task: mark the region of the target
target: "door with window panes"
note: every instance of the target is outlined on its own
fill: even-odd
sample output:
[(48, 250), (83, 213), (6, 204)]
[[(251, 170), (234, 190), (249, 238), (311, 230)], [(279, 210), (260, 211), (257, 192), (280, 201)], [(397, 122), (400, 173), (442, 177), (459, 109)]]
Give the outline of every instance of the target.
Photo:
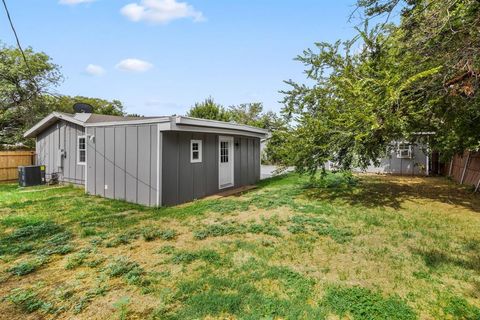
[(219, 139), (219, 189), (227, 188), (234, 185), (234, 165), (233, 142), (233, 137), (220, 136)]

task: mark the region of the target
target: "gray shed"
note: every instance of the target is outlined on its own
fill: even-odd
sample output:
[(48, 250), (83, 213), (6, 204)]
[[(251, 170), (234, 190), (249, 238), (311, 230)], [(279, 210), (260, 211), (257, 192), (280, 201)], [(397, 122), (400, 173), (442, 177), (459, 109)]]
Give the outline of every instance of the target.
[(254, 184), (260, 180), (260, 140), (266, 136), (266, 131), (258, 128), (230, 123), (179, 116), (151, 117), (125, 117), (90, 114), (70, 114), (55, 112), (45, 118), (25, 133), (25, 137), (36, 138), (36, 164), (46, 166), (47, 180), (56, 172), (61, 182), (84, 185), (86, 193), (151, 206), (176, 205), (234, 188)]

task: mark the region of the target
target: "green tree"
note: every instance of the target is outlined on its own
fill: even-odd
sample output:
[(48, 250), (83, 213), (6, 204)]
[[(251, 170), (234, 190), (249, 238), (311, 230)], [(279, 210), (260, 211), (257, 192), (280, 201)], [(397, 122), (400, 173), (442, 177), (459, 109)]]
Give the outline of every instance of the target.
[(93, 113), (109, 115), (114, 115), (121, 116), (125, 115), (124, 108), (122, 102), (118, 100), (114, 100), (110, 101), (103, 99), (86, 97), (82, 96), (59, 96), (57, 97), (51, 96), (47, 98), (48, 101), (49, 111), (57, 111), (69, 113), (74, 113), (73, 106), (76, 102), (81, 102), (89, 104), (93, 107)]
[(93, 105), (95, 113), (114, 115), (124, 115), (122, 103), (117, 100), (109, 101), (101, 99), (78, 96), (74, 97), (52, 94), (53, 89), (59, 85), (63, 79), (59, 66), (53, 63), (51, 59), (47, 54), (40, 52), (34, 52), (32, 48), (27, 48), (24, 52), (28, 65), (26, 65), (20, 50), (0, 44), (0, 149), (15, 146), (33, 147), (34, 140), (22, 138), (24, 132), (52, 111), (57, 111), (73, 113), (72, 105), (76, 102), (84, 102)]
[[(427, 122), (431, 123), (437, 132), (431, 144), (447, 158), (454, 153), (469, 149), (477, 149), (480, 145), (479, 136), (480, 100), (480, 55), (480, 2), (475, 0), (441, 0), (437, 1), (417, 0), (400, 1), (396, 0), (359, 0), (358, 4), (365, 12), (368, 19), (381, 15), (387, 16), (399, 9), (401, 13), (401, 23), (392, 34), (398, 39), (395, 45), (403, 55), (398, 57), (403, 63), (403, 71), (412, 74), (422, 73), (431, 68), (438, 68), (438, 72), (430, 75), (417, 82), (410, 95), (405, 97), (407, 103), (415, 106), (422, 111)], [(408, 56), (416, 59), (404, 60)]]
[(0, 147), (7, 145), (14, 145), (24, 141), (22, 135), (25, 128), (35, 123), (38, 119), (38, 114), (42, 115), (46, 113), (48, 109), (44, 102), (44, 96), (53, 88), (59, 85), (62, 79), (58, 66), (53, 63), (48, 55), (44, 53), (36, 53), (31, 48), (27, 48), (24, 52), (27, 60), (29, 62), (28, 67), (24, 61), (21, 52), (17, 49), (0, 45)]
[(190, 117), (206, 119), (222, 121), (231, 121), (231, 116), (229, 112), (221, 105), (216, 103), (212, 97), (208, 97), (202, 102), (197, 103), (188, 111), (186, 115)]
[(237, 106), (230, 106), (229, 111), (232, 121), (239, 124), (243, 124), (261, 128), (265, 129), (272, 130), (283, 127), (284, 125), (284, 120), (271, 111), (265, 112), (263, 110), (263, 103), (249, 103), (241, 104)]
[[(395, 139), (414, 139), (415, 132), (433, 131), (437, 134), (431, 139), (432, 147), (447, 157), (466, 148), (479, 148), (480, 114), (478, 75), (480, 68), (478, 55), (480, 42), (479, 1), (459, 0), (426, 1), (418, 0), (403, 3), (400, 25), (381, 23), (369, 28), (367, 23), (354, 39), (343, 42), (316, 44), (316, 48), (306, 50), (296, 59), (305, 65), (307, 78), (314, 85), (308, 85), (287, 81), (291, 89), (284, 91), (285, 96), (283, 114), (294, 124), (290, 133), (293, 137), (286, 140), (283, 149), (289, 161), (292, 157), (299, 171), (313, 173), (328, 160), (338, 161), (345, 169), (355, 165), (366, 166), (383, 155), (388, 145)], [(366, 0), (359, 2), (369, 18), (391, 13), (401, 1), (384, 1)]]

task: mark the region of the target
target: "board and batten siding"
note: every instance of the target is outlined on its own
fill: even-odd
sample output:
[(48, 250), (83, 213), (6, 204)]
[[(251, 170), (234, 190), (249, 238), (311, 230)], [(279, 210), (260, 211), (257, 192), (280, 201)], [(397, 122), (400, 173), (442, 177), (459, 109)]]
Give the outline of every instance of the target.
[[(83, 136), (85, 131), (83, 127), (66, 121), (59, 121), (52, 125), (44, 131), (39, 134), (36, 139), (36, 164), (46, 166), (46, 178), (50, 180), (52, 173), (59, 173), (59, 181), (81, 185), (85, 184), (85, 165), (77, 165), (77, 150), (78, 136)], [(58, 152), (63, 149), (65, 152), (65, 156), (62, 161), (61, 167), (59, 167), (59, 161)]]
[[(162, 136), (162, 205), (174, 205), (187, 202), (220, 192), (227, 189), (219, 189), (218, 163), (219, 161), (218, 134), (187, 132), (165, 131)], [(260, 180), (260, 139), (240, 136), (234, 136), (234, 188), (254, 184)], [(202, 140), (202, 163), (190, 163), (190, 140)]]
[(87, 178), (86, 191), (91, 194), (113, 199), (118, 199), (150, 206), (157, 206), (157, 144), (158, 130), (157, 125), (143, 124), (145, 125), (130, 125), (98, 127), (87, 127), (87, 135), (94, 138), (87, 138)]
[(354, 169), (354, 171), (361, 172), (385, 174), (404, 175), (426, 175), (427, 155), (423, 147), (415, 143), (412, 147), (412, 158), (397, 158), (395, 150), (391, 151), (384, 157), (379, 160), (379, 165), (371, 165), (364, 169), (358, 168)]

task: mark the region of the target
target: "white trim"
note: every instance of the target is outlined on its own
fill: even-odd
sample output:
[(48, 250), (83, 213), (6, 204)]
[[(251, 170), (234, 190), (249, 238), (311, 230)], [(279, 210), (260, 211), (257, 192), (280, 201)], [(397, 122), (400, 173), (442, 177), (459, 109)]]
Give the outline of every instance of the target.
[(397, 143), (396, 157), (399, 159), (412, 159), (412, 145), (408, 143), (404, 142), (401, 142)]
[(35, 125), (24, 133), (24, 137), (26, 138), (35, 137), (37, 132), (38, 131), (42, 130), (42, 129), (51, 125), (60, 119), (63, 120), (82, 126), (84, 126), (84, 122), (78, 120), (70, 116), (57, 112), (53, 112), (40, 121)]
[[(229, 188), (234, 186), (235, 184), (234, 169), (234, 151), (235, 153), (234, 146), (234, 138), (231, 136), (219, 136), (218, 143), (218, 159), (217, 157), (218, 165), (218, 184), (219, 190)], [(222, 139), (225, 140), (223, 141), (228, 140), (229, 144), (229, 163), (231, 158), (231, 178), (232, 182), (231, 185), (229, 185), (222, 187), (220, 183), (220, 174), (221, 152), (221, 143)]]
[(163, 139), (162, 132), (161, 134), (160, 128), (161, 124), (158, 124), (157, 127), (157, 172), (156, 193), (156, 205), (157, 207), (161, 206), (161, 200), (162, 202), (161, 195), (162, 173), (162, 158), (161, 160), (162, 152), (162, 143), (161, 139)]
[[(202, 152), (203, 154), (202, 140), (197, 140), (194, 139), (190, 140), (190, 162), (193, 163), (201, 163), (202, 161)], [(193, 156), (194, 151), (193, 148), (193, 144), (197, 144), (198, 146), (198, 150), (195, 151), (198, 151), (198, 159), (194, 159)]]
[(175, 123), (179, 125), (189, 125), (207, 127), (223, 129), (231, 129), (235, 130), (244, 131), (265, 135), (269, 132), (266, 130), (251, 126), (246, 125), (242, 125), (234, 123), (220, 121), (205, 119), (201, 119), (181, 116), (177, 116), (175, 119)]
[[(85, 193), (88, 193), (88, 164), (87, 151), (86, 152), (86, 163), (84, 171), (84, 180), (85, 184), (84, 189), (85, 189)], [(86, 150), (89, 150), (88, 149), (88, 144), (90, 140), (88, 137), (89, 136), (87, 132), (87, 128), (86, 127), (84, 133), (87, 138), (86, 141)]]
[(200, 119), (181, 116), (168, 116), (145, 119), (102, 122), (90, 123), (81, 121), (71, 116), (57, 112), (53, 112), (39, 122), (29, 130), (25, 132), (24, 137), (34, 137), (40, 132), (60, 119), (73, 123), (86, 128), (91, 127), (124, 126), (146, 124), (162, 124), (162, 131), (170, 130), (177, 131), (199, 132), (232, 135), (239, 135), (263, 138), (267, 137), (269, 131), (262, 129), (245, 125), (205, 119)]
[(157, 118), (146, 119), (117, 121), (103, 122), (85, 123), (81, 124), (86, 127), (96, 127), (111, 126), (132, 125), (147, 124), (151, 124), (167, 122), (170, 120), (170, 117), (159, 117)]
[[(77, 137), (77, 143), (76, 147), (77, 155), (77, 165), (86, 165), (87, 159), (87, 135), (80, 135), (78, 136)], [(83, 162), (80, 161), (80, 151), (84, 151), (85, 153), (85, 161)], [(84, 146), (85, 149), (81, 150), (80, 147), (80, 139), (85, 139)]]
[(261, 138), (265, 138), (266, 134), (238, 130), (230, 129), (211, 128), (211, 127), (184, 125), (177, 125), (176, 123), (172, 123), (170, 128), (163, 130), (166, 131), (178, 131), (189, 132), (210, 133), (222, 135), (236, 135), (250, 137)]

